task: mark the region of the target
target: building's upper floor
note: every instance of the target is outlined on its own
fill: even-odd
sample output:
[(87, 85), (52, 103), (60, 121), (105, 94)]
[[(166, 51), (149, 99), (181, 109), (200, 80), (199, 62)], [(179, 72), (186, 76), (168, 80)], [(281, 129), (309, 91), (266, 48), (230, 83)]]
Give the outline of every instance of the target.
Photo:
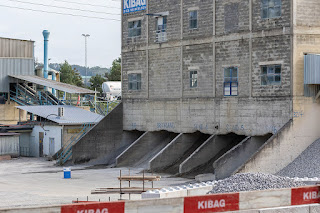
[(213, 37), (230, 36), (234, 34), (246, 36), (250, 33), (263, 33), (274, 30), (283, 30), (284, 32), (291, 33), (294, 26), (320, 27), (320, 17), (316, 15), (316, 11), (320, 10), (320, 0), (122, 0), (123, 11), (122, 12), (122, 30), (123, 46), (142, 45), (148, 44), (149, 45), (183, 40), (204, 39), (209, 39)]
[(34, 57), (34, 41), (28, 40), (23, 40), (8, 38), (0, 38), (0, 58), (20, 58), (33, 59)]

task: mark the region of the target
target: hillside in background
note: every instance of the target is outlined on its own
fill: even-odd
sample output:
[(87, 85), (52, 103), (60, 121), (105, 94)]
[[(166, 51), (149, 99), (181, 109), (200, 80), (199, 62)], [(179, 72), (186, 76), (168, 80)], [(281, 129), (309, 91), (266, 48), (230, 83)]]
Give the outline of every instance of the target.
[[(110, 72), (110, 68), (104, 68), (97, 66), (89, 68), (88, 67), (87, 74), (89, 76), (94, 76), (99, 74), (103, 76), (105, 76), (105, 73), (109, 73)], [(76, 65), (71, 65), (73, 69), (75, 69), (79, 72), (81, 76), (85, 76), (86, 74), (86, 70), (84, 66)], [(51, 68), (59, 71), (60, 69), (60, 65), (62, 64), (54, 63), (50, 63), (49, 66)], [(40, 63), (39, 63), (36, 65), (44, 65)]]

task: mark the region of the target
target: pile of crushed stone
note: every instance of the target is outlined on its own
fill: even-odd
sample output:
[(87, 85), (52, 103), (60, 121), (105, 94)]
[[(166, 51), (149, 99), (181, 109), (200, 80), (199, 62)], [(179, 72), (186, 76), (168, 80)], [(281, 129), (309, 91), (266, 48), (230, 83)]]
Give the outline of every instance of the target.
[(291, 188), (296, 187), (305, 186), (305, 184), (301, 182), (295, 181), (293, 179), (285, 177), (281, 177), (273, 175), (260, 173), (255, 174), (251, 173), (244, 173), (242, 174), (237, 174), (225, 179), (217, 181), (217, 182), (214, 186), (212, 191), (208, 192), (208, 194), (227, 193), (233, 192), (248, 191), (267, 190), (272, 189)]
[(302, 154), (286, 167), (276, 174), (280, 176), (290, 177), (294, 178), (295, 177), (303, 178), (306, 177), (310, 178), (319, 177), (320, 179), (320, 152), (319, 154), (320, 146), (320, 139), (316, 141), (305, 150)]

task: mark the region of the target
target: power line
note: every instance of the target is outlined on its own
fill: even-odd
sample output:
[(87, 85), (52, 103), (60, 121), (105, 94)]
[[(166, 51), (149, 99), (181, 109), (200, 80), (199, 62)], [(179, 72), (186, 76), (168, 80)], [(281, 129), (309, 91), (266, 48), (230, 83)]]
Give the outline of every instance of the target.
[(89, 18), (105, 20), (116, 21), (122, 21), (119, 19), (108, 18), (100, 17), (90, 16), (80, 15), (68, 13), (55, 12), (42, 10), (34, 9), (25, 8), (19, 7), (10, 6), (6, 5), (1, 5), (0, 3), (0, 7), (3, 7), (16, 9), (32, 11), (36, 12), (40, 12), (53, 14), (64, 15), (79, 17)]
[(27, 4), (43, 6), (56, 8), (63, 9), (73, 10), (77, 11), (88, 12), (104, 14), (113, 15), (119, 15), (121, 14), (109, 13), (103, 12), (90, 10), (86, 10), (75, 8), (66, 7), (50, 5), (46, 4), (36, 3), (23, 1), (17, 0), (7, 0), (7, 1), (23, 3), (23, 4)]
[(120, 7), (109, 6), (105, 5), (99, 5), (95, 4), (83, 3), (71, 1), (59, 0), (53, 0), (59, 2), (63, 2), (73, 4), (75, 4), (89, 6), (98, 7), (111, 8), (120, 9)]

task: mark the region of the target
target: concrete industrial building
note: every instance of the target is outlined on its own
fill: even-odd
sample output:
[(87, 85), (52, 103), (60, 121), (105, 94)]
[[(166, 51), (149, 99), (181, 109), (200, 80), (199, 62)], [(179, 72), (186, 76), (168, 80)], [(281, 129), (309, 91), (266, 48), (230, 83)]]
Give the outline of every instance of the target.
[[(109, 115), (79, 141), (73, 148), (73, 163), (94, 160), (109, 164), (114, 162), (119, 166), (132, 166), (173, 173), (189, 174), (196, 170), (200, 172), (214, 171), (219, 179), (237, 172), (257, 172), (276, 173), (286, 166), (319, 137), (317, 116), (320, 116), (320, 109), (318, 104), (320, 79), (318, 79), (320, 56), (320, 18), (314, 13), (320, 9), (320, 1), (292, 0), (170, 0), (147, 1), (123, 0), (122, 5), (122, 103)], [(107, 138), (99, 139), (96, 135), (106, 135)]]
[(318, 28), (320, 24), (319, 19), (312, 11), (318, 11), (320, 5), (319, 1), (289, 0), (241, 0), (234, 1), (207, 0), (203, 1), (191, 0), (164, 0), (160, 1), (147, 1), (145, 10), (122, 14), (123, 93), (124, 115), (124, 128), (128, 130), (155, 131), (164, 130), (181, 133), (191, 133), (197, 131), (210, 134), (223, 134), (234, 132), (240, 135), (262, 135), (276, 132), (291, 119), (303, 111), (300, 100), (313, 100), (308, 96), (315, 96), (319, 90), (319, 86), (305, 84), (303, 64), (305, 53), (320, 53)]

